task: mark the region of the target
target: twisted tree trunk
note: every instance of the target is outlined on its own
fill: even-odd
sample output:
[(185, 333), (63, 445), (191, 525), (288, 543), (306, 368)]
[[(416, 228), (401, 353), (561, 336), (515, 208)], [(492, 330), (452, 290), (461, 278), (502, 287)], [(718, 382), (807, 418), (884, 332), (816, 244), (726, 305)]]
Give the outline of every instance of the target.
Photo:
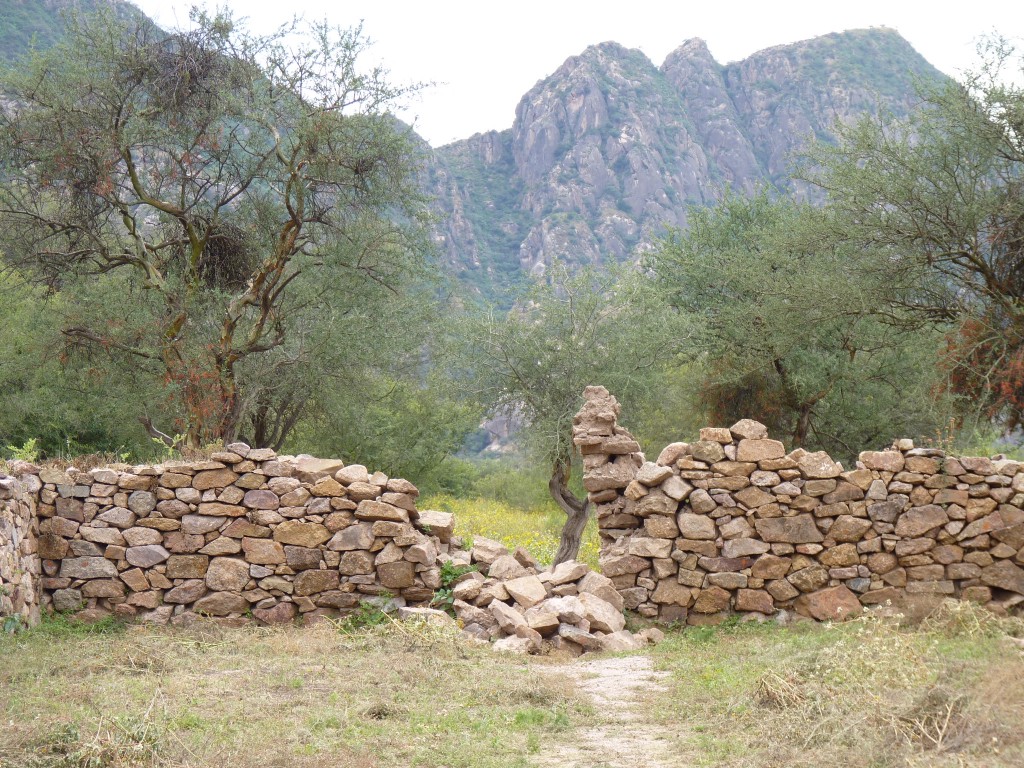
[(580, 500), (568, 487), (571, 470), (571, 456), (560, 456), (554, 464), (548, 486), (551, 496), (567, 516), (560, 537), (560, 544), (554, 559), (554, 565), (576, 558), (581, 545), (582, 535), (589, 517), (590, 506), (587, 499)]

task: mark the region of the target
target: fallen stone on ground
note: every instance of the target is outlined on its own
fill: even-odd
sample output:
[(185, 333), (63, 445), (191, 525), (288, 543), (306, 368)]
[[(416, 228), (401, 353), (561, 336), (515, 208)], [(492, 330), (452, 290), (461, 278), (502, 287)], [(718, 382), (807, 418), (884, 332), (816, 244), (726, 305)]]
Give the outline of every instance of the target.
[(636, 650), (659, 641), (665, 636), (659, 630), (649, 629), (636, 634), (626, 630), (623, 603), (611, 580), (593, 571), (584, 563), (569, 561), (542, 570), (522, 556), (513, 559), (498, 542), (476, 538), (467, 563), (464, 553), (452, 553), (465, 564), (472, 564), (479, 570), (465, 576), (453, 589), (453, 607), (467, 637), (494, 642), (494, 650), (526, 654), (564, 651), (576, 657), (588, 651), (619, 651)]

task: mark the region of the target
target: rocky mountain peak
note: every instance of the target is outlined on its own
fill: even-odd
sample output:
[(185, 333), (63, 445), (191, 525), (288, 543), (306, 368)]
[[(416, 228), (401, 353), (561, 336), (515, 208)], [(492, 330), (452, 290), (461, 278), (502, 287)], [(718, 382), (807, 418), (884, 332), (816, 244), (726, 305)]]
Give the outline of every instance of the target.
[(481, 286), (500, 274), (508, 285), (517, 275), (542, 274), (554, 259), (577, 264), (635, 259), (669, 227), (686, 226), (688, 207), (713, 203), (727, 187), (749, 193), (764, 185), (805, 196), (815, 194), (792, 180), (793, 155), (811, 139), (831, 137), (834, 124), (880, 108), (903, 114), (914, 104), (914, 78), (932, 79), (942, 77), (893, 29), (879, 28), (838, 33), (761, 51), (739, 62), (720, 65), (701, 38), (686, 39), (658, 68), (640, 51), (612, 42), (599, 43), (566, 60), (557, 71), (537, 83), (520, 101), (511, 130), (476, 137), (438, 149), (439, 163), (450, 162), (450, 181), (462, 190), (464, 221), (473, 234), (471, 253), (456, 238), (446, 241), (447, 256), (468, 281)]

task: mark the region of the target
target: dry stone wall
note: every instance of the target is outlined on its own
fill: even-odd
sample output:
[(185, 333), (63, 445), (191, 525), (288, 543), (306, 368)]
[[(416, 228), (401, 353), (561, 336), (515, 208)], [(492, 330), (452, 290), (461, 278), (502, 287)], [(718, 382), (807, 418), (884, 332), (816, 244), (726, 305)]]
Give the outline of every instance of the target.
[[(417, 509), (418, 490), (412, 483), (335, 460), (279, 456), (238, 443), (197, 462), (173, 462), (155, 466), (110, 466), (85, 472), (15, 464), (15, 477), (0, 479), (0, 555), (3, 583), (15, 585), (3, 608), (22, 611), (30, 622), (38, 619), (40, 606), (91, 620), (109, 615), (162, 624), (185, 624), (203, 616), (233, 623), (252, 620), (270, 624), (342, 615), (371, 600), (403, 619), (451, 623), (449, 614), (424, 606), (445, 594), (467, 637), (505, 651), (533, 653), (636, 649), (661, 638), (656, 628), (635, 634), (626, 630), (622, 599), (611, 580), (574, 561), (544, 569), (524, 549), (511, 553), (498, 542), (477, 536), (468, 548), (455, 535), (452, 514)], [(451, 568), (450, 592), (439, 591), (445, 566)]]
[(21, 466), (21, 481), (35, 489), (41, 598), (45, 608), (129, 617), (156, 623), (185, 623), (201, 615), (231, 618), (253, 617), (265, 623), (288, 622), (292, 619), (340, 615), (370, 598), (392, 599), (401, 606), (428, 603), (440, 583), (439, 557), (447, 552), (454, 522), (450, 514), (418, 511), (414, 484), (336, 460), (278, 456), (272, 451), (235, 443), (201, 462), (172, 462), (156, 466), (115, 466), (83, 472)]
[(596, 510), (601, 540), (601, 569), (622, 595), (625, 606), (650, 618), (694, 624), (718, 623), (733, 612), (770, 615), (783, 608), (818, 620), (842, 618), (869, 606), (890, 602), (898, 606), (913, 598), (955, 597), (980, 602), (1000, 613), (1024, 611), (1024, 467), (1012, 460), (948, 456), (941, 449), (915, 448), (911, 440), (898, 440), (890, 450), (862, 452), (854, 468), (847, 469), (823, 452), (790, 451), (768, 436), (765, 426), (746, 419), (728, 428), (706, 428), (695, 443), (672, 443), (653, 461), (647, 461), (633, 436), (618, 424), (619, 404), (603, 387), (589, 387), (574, 423), (574, 440), (584, 459), (584, 485)]
[(38, 521), (35, 515), (35, 500), (33, 491), (38, 489), (38, 480), (30, 477), (22, 481), (14, 477), (0, 474), (0, 627), (4, 626), (8, 618), (18, 617), (26, 623), (32, 624), (38, 621), (40, 613), (40, 597), (39, 586), (40, 564), (36, 551)]

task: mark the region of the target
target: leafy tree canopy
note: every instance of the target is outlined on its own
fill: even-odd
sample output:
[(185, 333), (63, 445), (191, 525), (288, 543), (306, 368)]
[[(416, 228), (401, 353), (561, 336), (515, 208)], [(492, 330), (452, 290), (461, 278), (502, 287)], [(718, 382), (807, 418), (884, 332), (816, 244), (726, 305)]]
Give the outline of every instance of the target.
[(936, 378), (937, 338), (903, 327), (877, 312), (886, 305), (889, 289), (886, 273), (875, 263), (879, 255), (831, 238), (832, 212), (764, 194), (753, 198), (728, 196), (719, 206), (696, 212), (687, 231), (674, 234), (653, 252), (650, 264), (658, 287), (672, 304), (692, 317), (692, 333), (686, 345), (698, 374), (698, 398), (711, 421), (727, 424), (744, 416), (760, 419), (796, 446), (813, 445), (844, 455), (856, 454), (860, 447), (886, 441), (898, 433), (916, 434), (933, 423), (930, 389)]
[[(416, 183), (417, 149), (411, 133), (388, 110), (409, 91), (390, 85), (381, 70), (361, 71), (357, 61), (366, 44), (359, 31), (313, 24), (300, 39), (290, 27), (269, 36), (251, 36), (228, 15), (193, 12), (191, 28), (168, 34), (141, 18), (125, 23), (109, 13), (72, 18), (64, 41), (4, 72), (2, 87), (15, 98), (0, 124), (0, 216), (6, 263), (65, 298), (64, 338), (70, 350), (103, 352), (124, 369), (146, 372), (164, 393), (143, 418), (152, 433), (191, 444), (240, 437), (279, 447), (313, 400), (323, 401), (324, 377), (339, 368), (406, 363), (423, 341), (412, 329), (383, 322), (380, 338), (372, 338), (379, 317), (409, 318), (408, 305), (433, 296), (428, 277), (433, 272)], [(109, 289), (102, 304), (86, 302), (103, 288)]]
[(838, 143), (819, 145), (809, 156), (807, 178), (825, 188), (833, 216), (831, 236), (844, 242), (846, 248), (877, 253), (875, 266), (890, 288), (883, 307), (904, 323), (950, 329), (946, 360), (955, 390), (1009, 430), (1022, 424), (1024, 412), (1024, 89), (1020, 84), (1024, 58), (1003, 40), (994, 37), (983, 44), (981, 66), (961, 82), (927, 83), (920, 87), (921, 107), (907, 118), (898, 120), (885, 115), (869, 116), (852, 126), (838, 126)]
[(549, 277), (536, 282), (509, 314), (482, 312), (470, 316), (464, 336), (467, 347), (463, 353), (469, 366), (469, 385), (480, 399), (519, 423), (526, 443), (539, 464), (551, 467), (550, 494), (568, 516), (556, 562), (574, 558), (589, 511), (586, 502), (578, 499), (569, 487), (573, 459), (572, 421), (581, 404), (582, 392), (587, 385), (599, 383), (608, 387), (629, 406), (640, 411), (655, 394), (656, 371), (672, 359), (674, 315), (651, 295), (640, 276), (617, 268), (581, 271), (571, 276), (563, 265), (556, 264)]

